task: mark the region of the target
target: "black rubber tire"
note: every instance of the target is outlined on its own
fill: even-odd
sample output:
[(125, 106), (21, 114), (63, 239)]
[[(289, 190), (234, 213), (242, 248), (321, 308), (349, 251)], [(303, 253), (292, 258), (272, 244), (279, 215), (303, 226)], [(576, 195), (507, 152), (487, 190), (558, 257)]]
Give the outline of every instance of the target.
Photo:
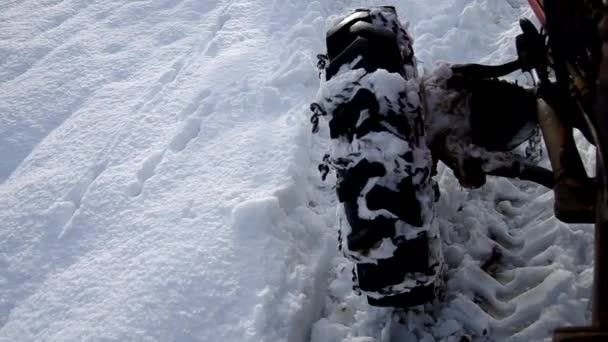
[[(419, 103), (417, 109), (405, 100), (408, 94), (391, 94), (400, 99), (393, 112), (386, 112), (386, 103), (381, 103), (373, 89), (361, 86), (350, 94), (323, 99), (322, 106), (331, 108), (327, 111), (331, 138), (341, 143), (357, 144), (369, 138), (371, 134), (388, 133), (401, 144), (411, 146), (411, 150), (404, 150), (402, 154), (379, 161), (366, 157), (363, 150), (354, 158), (335, 157), (335, 164), (348, 159), (348, 166), (337, 168), (337, 194), (342, 207), (343, 216), (349, 228), (341, 231), (339, 239), (341, 248), (347, 257), (356, 263), (356, 286), (367, 295), (369, 304), (377, 306), (406, 307), (424, 304), (434, 298), (441, 268), (441, 252), (438, 229), (426, 227), (433, 224), (434, 213), (428, 200), (421, 199), (421, 195), (432, 191), (433, 203), (435, 191), (432, 186), (430, 152), (425, 160), (413, 160), (421, 154), (413, 152), (425, 151), (423, 113)], [(327, 32), (327, 48), (329, 63), (325, 70), (325, 79), (330, 82), (347, 64), (352, 70), (363, 69), (368, 74), (381, 70), (401, 75), (404, 83), (417, 76), (411, 40), (397, 19), (394, 8), (390, 7), (358, 10)], [(374, 251), (384, 241), (391, 241), (395, 248), (390, 257), (373, 257)], [(402, 172), (396, 175), (394, 168), (386, 167), (395, 163), (409, 167), (409, 174)], [(412, 237), (397, 233), (398, 227), (412, 227), (416, 232)], [(364, 217), (360, 206), (364, 202), (365, 210), (384, 213), (373, 218)], [(377, 179), (398, 180), (396, 187), (383, 185)], [(403, 284), (415, 282), (415, 286)]]

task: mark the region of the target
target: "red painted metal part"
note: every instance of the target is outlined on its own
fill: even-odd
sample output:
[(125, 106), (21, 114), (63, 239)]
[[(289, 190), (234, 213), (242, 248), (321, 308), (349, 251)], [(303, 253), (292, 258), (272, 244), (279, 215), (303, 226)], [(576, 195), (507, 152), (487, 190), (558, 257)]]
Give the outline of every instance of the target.
[(546, 19), (545, 14), (544, 7), (542, 3), (542, 0), (528, 0), (529, 3), (532, 9), (543, 27), (546, 25)]

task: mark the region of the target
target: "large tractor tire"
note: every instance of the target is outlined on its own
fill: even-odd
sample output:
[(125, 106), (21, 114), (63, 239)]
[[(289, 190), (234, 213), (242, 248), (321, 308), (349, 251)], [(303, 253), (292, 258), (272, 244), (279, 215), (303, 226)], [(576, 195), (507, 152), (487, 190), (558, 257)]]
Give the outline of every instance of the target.
[(436, 191), (432, 177), (433, 161), (425, 140), (423, 104), (411, 37), (399, 21), (394, 7), (375, 7), (368, 9), (360, 9), (342, 20), (327, 32), (327, 54), (317, 101), (312, 107), (315, 112), (313, 123), (322, 115), (328, 124), (331, 141), (330, 151), (325, 159), (326, 169), (333, 169), (337, 176), (337, 195), (340, 203), (338, 212), (340, 249), (355, 265), (355, 286), (367, 296), (369, 304), (376, 306), (407, 307), (425, 304), (433, 299), (438, 288), (442, 266), (441, 246), (435, 212)]

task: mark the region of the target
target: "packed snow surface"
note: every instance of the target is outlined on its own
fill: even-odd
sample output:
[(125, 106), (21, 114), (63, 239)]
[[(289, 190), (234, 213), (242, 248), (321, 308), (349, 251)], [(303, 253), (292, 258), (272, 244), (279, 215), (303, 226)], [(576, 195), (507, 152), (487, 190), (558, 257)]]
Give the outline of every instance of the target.
[[(408, 312), (371, 307), (351, 290), (350, 264), (337, 252), (334, 191), (331, 180), (321, 182), (315, 168), (327, 146), (326, 131), (312, 137), (307, 109), (317, 90), (316, 54), (324, 51), (325, 29), (341, 16), (360, 6), (395, 4), (402, 20), (409, 20), (420, 65), (429, 69), (438, 61), (499, 63), (513, 58), (518, 17), (532, 15), (523, 0), (298, 1), (292, 0), (143, 0), (139, 1), (27, 0), (0, 4), (0, 341), (458, 341), (462, 339), (532, 341), (549, 340), (553, 327), (588, 323), (594, 234), (591, 225), (563, 225), (552, 216), (552, 192), (529, 183), (492, 178), (481, 190), (462, 190), (448, 169), (442, 168), (437, 178), (442, 188), (438, 213), (447, 265), (446, 290), (437, 302)], [(582, 143), (584, 159), (592, 160), (593, 150)]]

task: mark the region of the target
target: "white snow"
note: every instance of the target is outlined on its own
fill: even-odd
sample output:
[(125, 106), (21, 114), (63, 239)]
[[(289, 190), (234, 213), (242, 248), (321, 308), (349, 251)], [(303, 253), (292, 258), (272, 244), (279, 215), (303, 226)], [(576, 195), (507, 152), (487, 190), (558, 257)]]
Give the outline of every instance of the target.
[[(337, 1), (257, 0), (162, 0), (150, 1), (28, 0), (5, 2), (0, 6), (0, 341), (459, 341), (459, 336), (518, 341), (549, 340), (553, 327), (589, 322), (593, 234), (591, 225), (563, 225), (552, 216), (552, 193), (529, 183), (493, 178), (480, 190), (464, 191), (446, 168), (437, 176), (443, 191), (438, 213), (448, 266), (445, 296), (435, 304), (394, 315), (391, 310), (371, 307), (351, 290), (349, 263), (337, 253), (334, 191), (331, 179), (322, 183), (315, 168), (326, 146), (323, 135), (311, 137), (308, 108), (318, 88), (315, 54), (323, 52), (325, 29), (339, 16), (359, 6), (395, 4), (402, 20), (410, 20), (418, 60), (428, 69), (437, 61), (499, 63), (513, 58), (518, 16), (532, 16), (524, 1), (486, 0)], [(593, 159), (593, 149), (581, 143), (586, 161)], [(502, 255), (495, 263), (487, 262), (493, 255)]]

